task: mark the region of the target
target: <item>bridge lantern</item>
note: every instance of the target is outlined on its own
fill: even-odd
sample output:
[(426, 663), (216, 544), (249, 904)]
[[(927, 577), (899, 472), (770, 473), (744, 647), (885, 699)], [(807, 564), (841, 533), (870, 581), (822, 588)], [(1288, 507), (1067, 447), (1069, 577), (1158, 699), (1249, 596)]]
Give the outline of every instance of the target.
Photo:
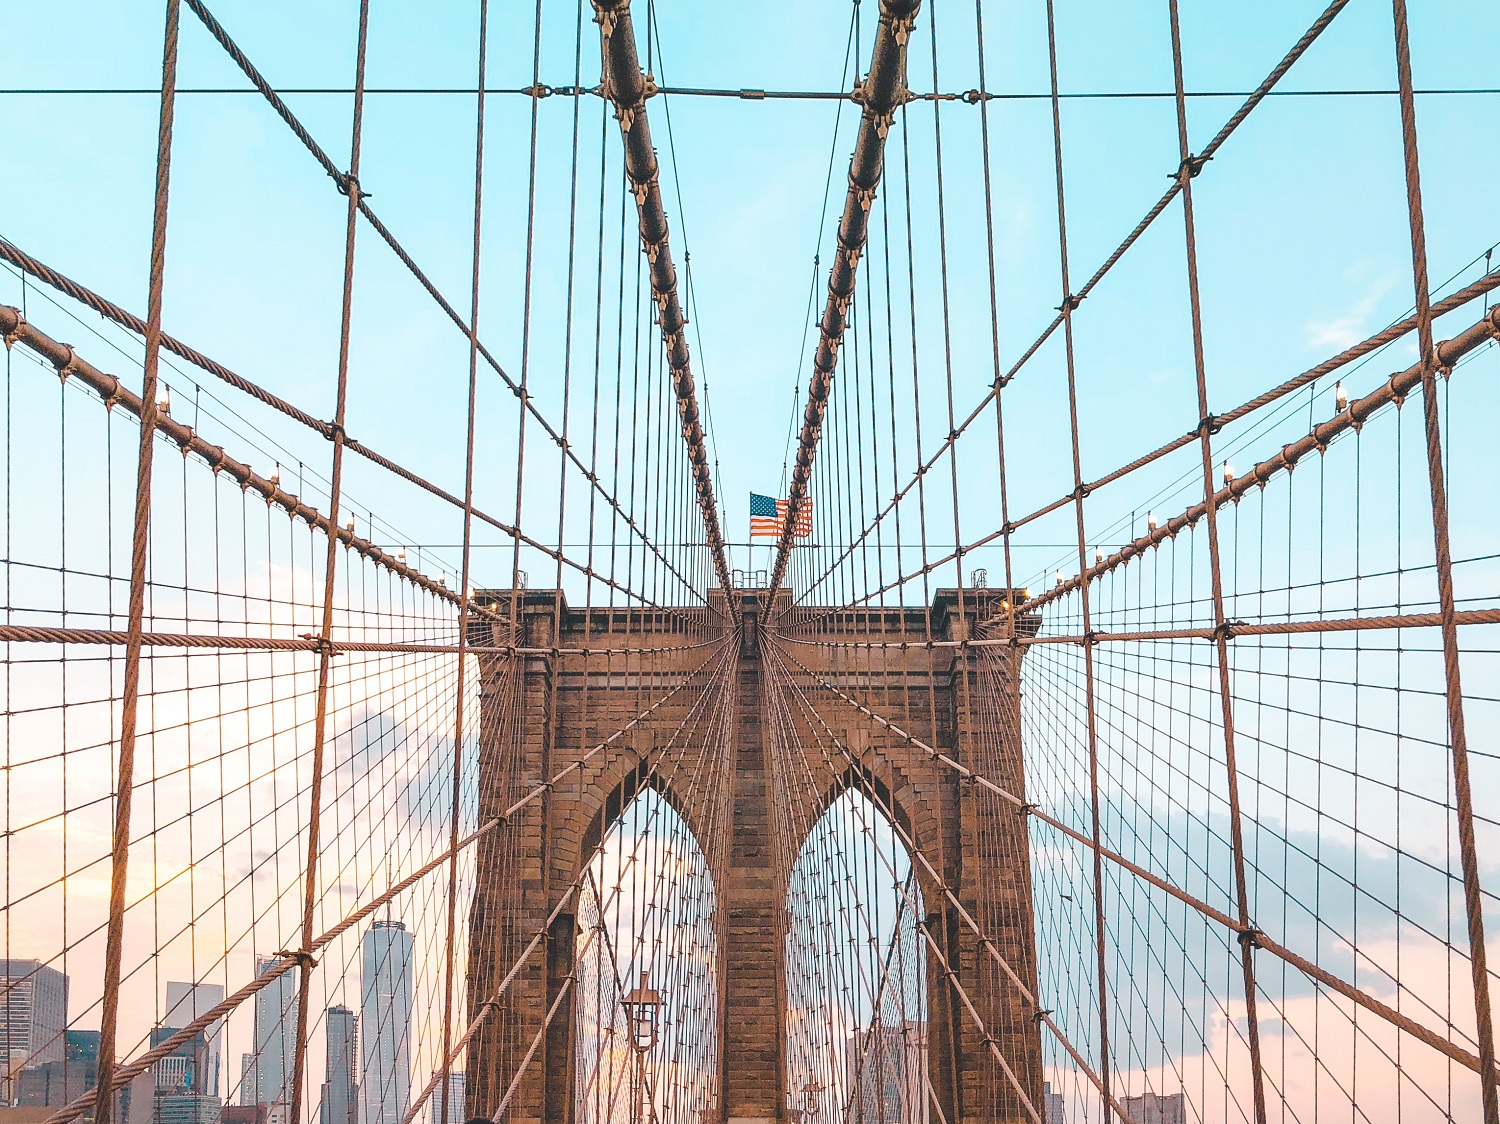
[(658, 1013), (664, 1002), (659, 993), (648, 985), (648, 973), (642, 970), (639, 985), (621, 1000), (631, 1024), (632, 1044), (638, 1052), (644, 1053), (655, 1047), (658, 1037)]
[(810, 1119), (816, 1116), (819, 1108), (819, 1096), (825, 1090), (815, 1079), (810, 1081), (803, 1087), (804, 1105), (803, 1114)]

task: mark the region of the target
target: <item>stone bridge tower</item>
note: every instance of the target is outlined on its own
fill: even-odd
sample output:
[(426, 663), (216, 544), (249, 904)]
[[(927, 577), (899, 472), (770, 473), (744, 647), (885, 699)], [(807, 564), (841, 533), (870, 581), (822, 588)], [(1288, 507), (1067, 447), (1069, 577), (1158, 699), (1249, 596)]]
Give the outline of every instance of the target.
[[(845, 644), (793, 644), (767, 637), (759, 595), (747, 590), (731, 649), (689, 646), (722, 630), (718, 620), (706, 621), (698, 638), (684, 614), (652, 609), (574, 609), (555, 590), (516, 591), (522, 645), (537, 651), (524, 657), (481, 655), (480, 822), (487, 822), (613, 734), (717, 651), (732, 662), (734, 730), (726, 771), (729, 793), (664, 794), (698, 836), (714, 876), (720, 921), (720, 1092), (709, 1119), (724, 1124), (763, 1124), (789, 1119), (785, 1072), (784, 916), (789, 873), (772, 844), (773, 781), (765, 716), (774, 679), (768, 644), (805, 667), (804, 682), (830, 682), (912, 736), (1019, 794), (1024, 793), (1017, 715), (1020, 647), (929, 647), (925, 640), (963, 640), (998, 612), (1003, 590), (939, 590), (930, 606), (844, 610), (797, 637)], [(999, 971), (943, 887), (973, 916), (983, 919), (996, 947), (1035, 995), (1036, 978), (1025, 816), (850, 705), (840, 702), (819, 709), (826, 729), (798, 728), (809, 746), (820, 743), (831, 770), (818, 806), (794, 826), (804, 839), (819, 811), (851, 784), (888, 810), (933, 866), (917, 868), (926, 914), (929, 1071), (932, 1095), (945, 1120), (988, 1124), (1029, 1119), (1011, 1090), (994, 1093), (1002, 1077), (982, 1036), (945, 976), (944, 959), (1040, 1112), (1042, 1104), (1038, 1015)], [(656, 740), (684, 721), (695, 692), (683, 689), (480, 842), (469, 936), (468, 999), (472, 1019), (536, 933), (548, 933), (470, 1042), (466, 1064), (468, 1116), (493, 1114), (527, 1050), (536, 1052), (506, 1106), (508, 1118), (572, 1124), (574, 1011), (564, 985), (573, 965), (575, 917), (563, 901), (598, 840), (643, 784)], [(713, 799), (732, 811), (729, 838), (703, 838)], [(605, 657), (568, 654), (581, 647), (634, 649), (640, 654)], [(512, 591), (490, 591), (481, 597), (501, 611), (511, 604)], [(470, 632), (476, 646), (491, 643), (488, 624)], [(887, 647), (853, 649), (848, 641), (891, 642)], [(836, 738), (844, 767), (826, 755)], [(1035, 620), (1017, 615), (1017, 628), (1035, 630)]]

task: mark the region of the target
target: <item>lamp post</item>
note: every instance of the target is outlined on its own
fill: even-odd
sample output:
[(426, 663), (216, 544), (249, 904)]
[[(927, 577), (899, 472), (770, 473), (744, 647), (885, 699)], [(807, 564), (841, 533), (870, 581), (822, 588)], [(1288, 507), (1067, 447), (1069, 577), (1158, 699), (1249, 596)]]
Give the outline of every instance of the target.
[(638, 1091), (635, 1124), (644, 1124), (646, 1088), (646, 1056), (657, 1044), (659, 1033), (659, 1011), (665, 1005), (659, 993), (648, 985), (648, 973), (642, 970), (639, 985), (624, 997), (621, 1002), (630, 1021), (631, 1043), (638, 1059)]
[(815, 1080), (810, 1080), (802, 1089), (804, 1097), (804, 1106), (803, 1113), (804, 1117), (810, 1124), (817, 1117), (819, 1106), (819, 1096), (825, 1089)]

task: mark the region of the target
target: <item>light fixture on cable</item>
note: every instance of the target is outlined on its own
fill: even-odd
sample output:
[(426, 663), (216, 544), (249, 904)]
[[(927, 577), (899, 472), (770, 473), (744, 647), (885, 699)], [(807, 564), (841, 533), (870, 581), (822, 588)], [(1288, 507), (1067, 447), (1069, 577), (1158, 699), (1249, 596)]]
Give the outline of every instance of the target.
[(648, 985), (648, 972), (642, 970), (639, 985), (620, 1000), (630, 1019), (632, 1045), (640, 1053), (648, 1052), (656, 1046), (659, 1032), (659, 1011), (665, 1005), (659, 993)]

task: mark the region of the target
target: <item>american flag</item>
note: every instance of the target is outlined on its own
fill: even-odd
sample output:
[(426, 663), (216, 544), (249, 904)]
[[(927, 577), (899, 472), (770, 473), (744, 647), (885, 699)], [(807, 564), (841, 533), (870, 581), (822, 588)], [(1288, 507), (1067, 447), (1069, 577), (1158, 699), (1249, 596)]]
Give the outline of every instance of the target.
[[(790, 501), (750, 493), (750, 536), (779, 538), (783, 531)], [(800, 507), (796, 521), (795, 534), (796, 538), (808, 538), (812, 531), (812, 512), (813, 502), (811, 497), (805, 497)]]

